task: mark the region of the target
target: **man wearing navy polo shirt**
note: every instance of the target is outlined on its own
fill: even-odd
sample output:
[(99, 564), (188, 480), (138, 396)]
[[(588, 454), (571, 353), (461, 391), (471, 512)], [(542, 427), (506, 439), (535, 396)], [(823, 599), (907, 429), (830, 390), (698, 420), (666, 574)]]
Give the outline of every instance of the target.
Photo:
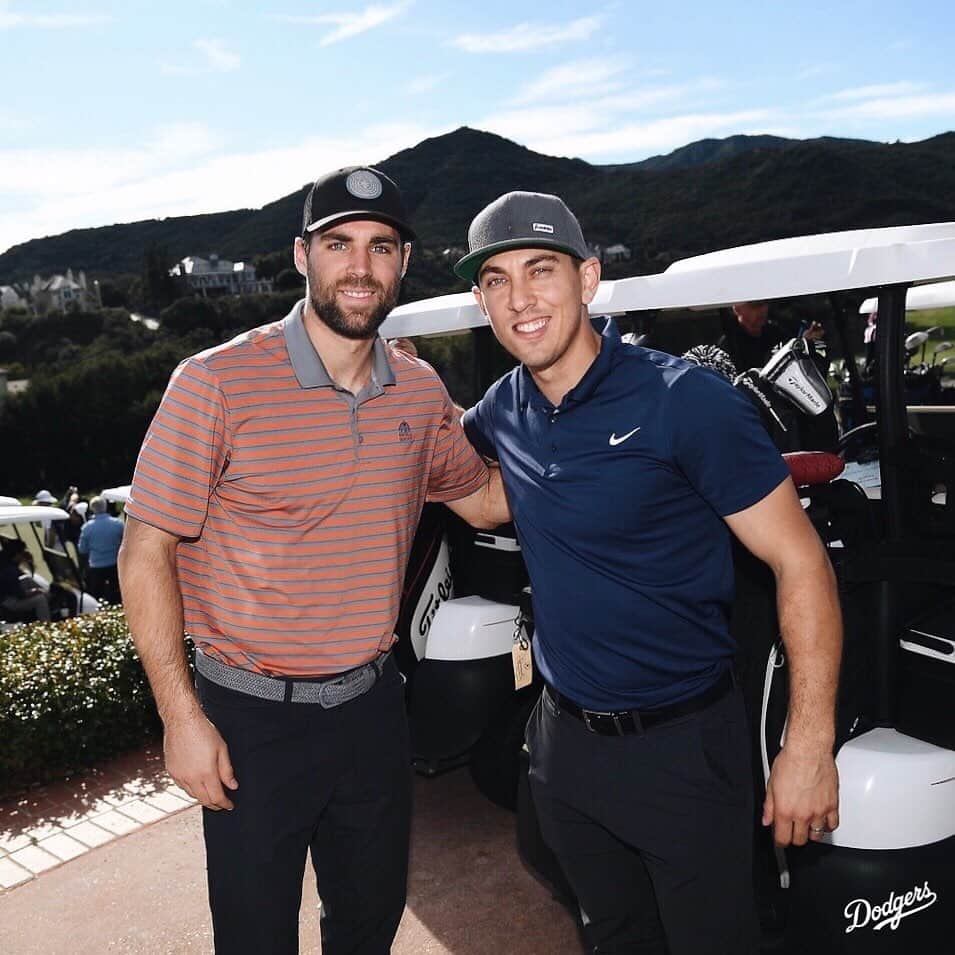
[(822, 545), (801, 508), (788, 472), (747, 399), (709, 371), (668, 355), (622, 343), (612, 320), (590, 320), (587, 307), (599, 287), (600, 263), (590, 255), (575, 216), (558, 197), (518, 191), (502, 196), (479, 213), (469, 229), (469, 253), (454, 268), (468, 280), (500, 343), (522, 364), (493, 385), (463, 421), (478, 450), (499, 461), (533, 589), (536, 664), (547, 686), (528, 727), (532, 790), (545, 840), (555, 851), (578, 898), (592, 952), (657, 952), (665, 939), (670, 955), (741, 955), (759, 948), (752, 887), (751, 770), (743, 702), (729, 671), (735, 648), (726, 622), (733, 589), (730, 532), (773, 569), (792, 685), (786, 743), (773, 765), (762, 816), (780, 845), (802, 844), (837, 826), (838, 780), (833, 756), (835, 695), (841, 646), (841, 619), (832, 571)]

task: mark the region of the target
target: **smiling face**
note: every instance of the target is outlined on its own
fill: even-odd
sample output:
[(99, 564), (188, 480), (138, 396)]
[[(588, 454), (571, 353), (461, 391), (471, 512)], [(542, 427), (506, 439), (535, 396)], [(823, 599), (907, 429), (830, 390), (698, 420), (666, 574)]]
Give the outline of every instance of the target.
[(599, 350), (599, 339), (586, 318), (586, 306), (593, 298), (599, 284), (600, 264), (594, 257), (582, 262), (565, 253), (543, 248), (507, 250), (487, 259), (478, 271), (475, 295), (479, 305), (489, 318), (495, 335), (508, 352), (524, 364), (535, 377), (565, 384), (567, 390), (578, 382)]
[(307, 279), (307, 300), (310, 308), (322, 322), (338, 335), (355, 340), (372, 338), (397, 301), (401, 279), (407, 266), (410, 244), (402, 244), (400, 234), (391, 226), (368, 219), (333, 224), (327, 229), (311, 236), (307, 246), (301, 238), (296, 239), (294, 253), (296, 267)]

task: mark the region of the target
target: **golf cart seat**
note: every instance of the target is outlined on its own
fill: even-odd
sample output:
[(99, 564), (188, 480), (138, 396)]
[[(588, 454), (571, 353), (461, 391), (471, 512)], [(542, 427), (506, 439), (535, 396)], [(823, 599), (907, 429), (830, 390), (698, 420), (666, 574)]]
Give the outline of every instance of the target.
[(949, 439), (918, 434), (910, 434), (903, 463), (902, 473), (905, 486), (905, 500), (907, 516), (917, 534), (929, 538), (955, 538), (955, 444)]
[(448, 530), (451, 549), (451, 562), (457, 596), (476, 595), (502, 604), (518, 606), (522, 591), (530, 583), (513, 523), (507, 523), (491, 530), (475, 530), (450, 513), (448, 517)]
[(53, 581), (59, 584), (70, 586), (82, 590), (83, 588), (79, 573), (71, 558), (67, 554), (45, 545), (42, 549), (45, 561), (52, 575)]

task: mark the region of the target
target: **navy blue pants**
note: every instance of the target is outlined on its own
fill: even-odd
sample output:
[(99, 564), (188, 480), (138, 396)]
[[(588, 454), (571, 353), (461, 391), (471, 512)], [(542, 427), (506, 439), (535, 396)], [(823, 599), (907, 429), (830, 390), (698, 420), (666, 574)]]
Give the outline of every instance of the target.
[(629, 953), (633, 955), (747, 955), (758, 952), (759, 937), (752, 883), (752, 785), (748, 731), (741, 696), (737, 688), (706, 709), (631, 735), (607, 737), (590, 733), (578, 718), (559, 711), (546, 691), (527, 726), (531, 790), (543, 837), (557, 856), (580, 905), (588, 951), (595, 953)]
[(364, 695), (327, 711), (317, 704), (270, 702), (218, 686), (198, 674), (197, 683), (202, 708), (228, 744), (239, 788), (229, 794), (236, 807), (230, 811), (203, 810), (209, 890), (217, 955), (295, 955), (298, 951), (299, 919), (306, 856), (310, 850), (322, 903), (321, 931), (323, 955), (387, 955), (405, 906), (411, 805), (411, 760), (402, 684), (394, 659), (389, 659), (378, 682)]

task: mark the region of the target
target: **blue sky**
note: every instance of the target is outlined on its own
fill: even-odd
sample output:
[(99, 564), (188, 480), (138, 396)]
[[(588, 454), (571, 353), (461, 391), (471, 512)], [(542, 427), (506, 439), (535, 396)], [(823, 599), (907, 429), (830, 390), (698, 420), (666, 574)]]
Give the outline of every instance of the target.
[(763, 132), (801, 138), (823, 135), (912, 142), (955, 128), (955, 2), (914, 2), (669, 2), (548, 3), (331, 0), (306, 4), (277, 0), (267, 5), (225, 0), (168, 0), (161, 4), (127, 0), (0, 0), (0, 252), (12, 244), (78, 227), (261, 205), (342, 164), (374, 162), (426, 138), (466, 125), (499, 133), (543, 153), (622, 163), (669, 151), (699, 138)]

